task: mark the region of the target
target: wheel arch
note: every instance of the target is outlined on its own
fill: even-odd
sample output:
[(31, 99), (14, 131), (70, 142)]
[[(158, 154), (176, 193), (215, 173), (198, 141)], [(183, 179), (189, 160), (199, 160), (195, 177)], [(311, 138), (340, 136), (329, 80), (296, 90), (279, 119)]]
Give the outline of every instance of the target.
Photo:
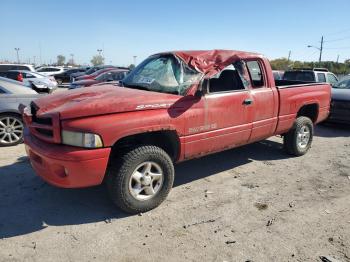
[(168, 129), (170, 130), (157, 130), (153, 131), (136, 133), (127, 135), (120, 138), (112, 145), (112, 155), (116, 154), (124, 149), (134, 147), (138, 145), (152, 145), (157, 146), (163, 149), (170, 157), (175, 163), (178, 160), (180, 152), (180, 140), (178, 135), (176, 131)]
[(303, 116), (307, 117), (311, 119), (313, 123), (317, 123), (316, 122), (318, 118), (319, 112), (319, 105), (317, 102), (313, 102), (311, 103), (305, 104), (299, 108), (298, 112), (297, 113), (297, 117)]

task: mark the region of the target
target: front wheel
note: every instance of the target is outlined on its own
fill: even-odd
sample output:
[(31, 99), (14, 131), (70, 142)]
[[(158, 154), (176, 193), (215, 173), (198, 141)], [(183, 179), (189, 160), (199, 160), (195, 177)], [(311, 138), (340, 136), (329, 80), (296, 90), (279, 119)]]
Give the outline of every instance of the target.
[(166, 198), (172, 187), (174, 179), (174, 167), (172, 161), (167, 153), (159, 147), (153, 146), (140, 146), (124, 153), (115, 159), (111, 159), (107, 172), (107, 177), (106, 181), (109, 194), (113, 202), (121, 209), (128, 213), (135, 214), (149, 211), (160, 205)]
[(284, 147), (287, 152), (292, 155), (299, 156), (304, 155), (310, 148), (312, 143), (314, 130), (313, 127), (313, 123), (310, 118), (302, 116), (297, 118), (293, 126), (290, 130), (284, 137)]
[(23, 123), (21, 117), (17, 115), (8, 113), (10, 114), (4, 114), (0, 115), (0, 147), (7, 146), (13, 146), (19, 144), (23, 142)]

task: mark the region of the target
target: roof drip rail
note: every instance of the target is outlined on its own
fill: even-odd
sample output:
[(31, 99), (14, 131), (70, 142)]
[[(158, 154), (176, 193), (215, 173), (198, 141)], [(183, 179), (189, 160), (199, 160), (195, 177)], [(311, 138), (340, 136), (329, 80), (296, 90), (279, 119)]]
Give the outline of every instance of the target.
[(324, 72), (328, 72), (330, 71), (326, 68), (292, 68), (293, 71), (319, 71)]
[(326, 68), (313, 68), (313, 71), (320, 71), (324, 72), (328, 72), (330, 71)]

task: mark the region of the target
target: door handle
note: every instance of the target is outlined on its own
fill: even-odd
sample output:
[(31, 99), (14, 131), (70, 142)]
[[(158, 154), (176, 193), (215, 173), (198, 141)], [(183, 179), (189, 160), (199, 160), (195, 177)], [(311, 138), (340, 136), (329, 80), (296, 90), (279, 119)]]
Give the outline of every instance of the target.
[(243, 105), (251, 105), (253, 102), (253, 100), (251, 99), (246, 99), (243, 101)]

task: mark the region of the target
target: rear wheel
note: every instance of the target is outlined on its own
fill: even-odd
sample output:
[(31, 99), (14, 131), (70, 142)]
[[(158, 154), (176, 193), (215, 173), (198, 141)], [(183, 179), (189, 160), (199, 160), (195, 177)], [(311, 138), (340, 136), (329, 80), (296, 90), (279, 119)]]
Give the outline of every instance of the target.
[(312, 143), (313, 137), (313, 123), (310, 118), (302, 116), (297, 118), (293, 126), (290, 130), (284, 137), (284, 147), (287, 152), (292, 155), (299, 156), (304, 155), (310, 148)]
[(141, 146), (127, 151), (115, 159), (111, 159), (109, 167), (107, 171), (107, 185), (110, 196), (113, 202), (120, 208), (126, 212), (134, 214), (148, 211), (160, 205), (166, 198), (172, 187), (174, 179), (174, 167), (172, 161), (166, 152), (160, 148), (155, 146)]
[(13, 146), (18, 144), (22, 142), (23, 140), (23, 124), (22, 120), (19, 116), (11, 114), (3, 114), (1, 115), (0, 116), (0, 146)]

